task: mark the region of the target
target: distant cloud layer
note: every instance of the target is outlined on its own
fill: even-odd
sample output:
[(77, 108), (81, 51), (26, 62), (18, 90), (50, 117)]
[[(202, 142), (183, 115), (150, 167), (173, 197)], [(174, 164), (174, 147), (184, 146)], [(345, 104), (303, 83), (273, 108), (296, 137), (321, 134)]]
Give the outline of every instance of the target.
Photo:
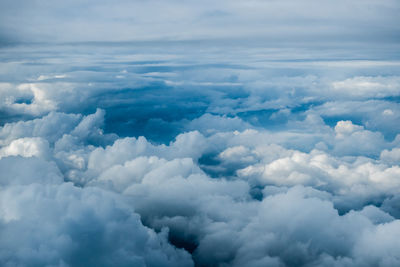
[(277, 1), (270, 0), (232, 1), (227, 0), (217, 1), (161, 1), (157, 0), (143, 1), (129, 1), (125, 0), (113, 1), (104, 0), (98, 1), (89, 0), (81, 1), (48, 1), (5, 0), (0, 3), (1, 16), (0, 33), (4, 42), (21, 41), (25, 42), (36, 41), (112, 41), (224, 39), (228, 38), (239, 39), (258, 37), (269, 41), (310, 42), (360, 42), (397, 43), (399, 38), (398, 12), (400, 8), (396, 0), (341, 1), (318, 0), (296, 1), (291, 0)]
[(400, 61), (397, 41), (399, 4), (395, 1), (249, 1), (187, 2), (152, 1), (75, 1), (46, 3), (42, 1), (2, 1), (0, 5), (0, 121), (0, 266), (400, 266)]

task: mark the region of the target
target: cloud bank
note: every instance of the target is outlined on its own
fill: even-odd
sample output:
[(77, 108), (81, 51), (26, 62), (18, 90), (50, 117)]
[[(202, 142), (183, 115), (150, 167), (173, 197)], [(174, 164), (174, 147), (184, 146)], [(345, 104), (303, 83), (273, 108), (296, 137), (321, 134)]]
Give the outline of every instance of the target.
[(362, 41), (395, 44), (398, 40), (399, 29), (397, 16), (399, 9), (398, 1), (393, 0), (377, 1), (373, 0), (348, 2), (343, 0), (333, 2), (327, 0), (321, 1), (311, 0), (299, 2), (291, 0), (277, 1), (266, 1), (254, 0), (245, 2), (224, 0), (216, 2), (207, 0), (200, 3), (196, 1), (187, 1), (183, 2), (174, 0), (166, 1), (153, 0), (147, 1), (134, 1), (120, 0), (116, 2), (107, 0), (95, 1), (91, 0), (79, 1), (75, 0), (66, 2), (58, 0), (50, 2), (20, 0), (16, 1), (4, 0), (1, 4), (1, 20), (0, 35), (3, 39), (2, 43), (39, 41), (64, 42), (111, 41), (187, 40), (259, 38), (274, 42), (317, 42), (328, 43), (333, 41), (358, 42)]
[(3, 1), (0, 5), (0, 36), (3, 40), (0, 53), (0, 266), (400, 266), (400, 260), (400, 111), (400, 64), (397, 41), (397, 1), (315, 2), (263, 1), (203, 3), (150, 0), (139, 2), (80, 1), (45, 3), (41, 1)]

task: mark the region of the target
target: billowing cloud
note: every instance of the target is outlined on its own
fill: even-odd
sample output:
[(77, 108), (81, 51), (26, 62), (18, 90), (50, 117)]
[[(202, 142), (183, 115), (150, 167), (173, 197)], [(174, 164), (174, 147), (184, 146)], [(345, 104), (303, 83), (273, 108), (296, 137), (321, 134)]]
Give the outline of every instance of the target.
[[(139, 215), (135, 214), (119, 196), (94, 188), (77, 188), (70, 183), (52, 184), (38, 184), (33, 180), (31, 184), (1, 187), (1, 203), (0, 208), (1, 220), (0, 259), (1, 265), (10, 266), (42, 265), (51, 266), (80, 266), (95, 265), (108, 266), (116, 264), (123, 266), (193, 266), (192, 261), (189, 254), (168, 244), (166, 229), (158, 234), (142, 225)], [(32, 171), (28, 175), (36, 175)]]
[(18, 0), (0, 2), (0, 201), (0, 266), (389, 266), (399, 266), (400, 198), (400, 75), (397, 37), (399, 4), (395, 1), (294, 1), (208, 1), (200, 3), (193, 1), (87, 1), (51, 2)]
[[(8, 171), (2, 173), (2, 198), (1, 215), (3, 236), (16, 236), (12, 242), (2, 242), (3, 254), (0, 260), (5, 264), (23, 264), (27, 262), (57, 265), (111, 265), (115, 263), (154, 266), (190, 266), (193, 261), (201, 265), (225, 264), (234, 266), (251, 265), (291, 266), (300, 265), (342, 265), (355, 266), (376, 265), (389, 266), (398, 264), (397, 240), (390, 237), (389, 232), (398, 231), (399, 208), (393, 200), (400, 187), (397, 178), (400, 174), (400, 167), (393, 164), (397, 149), (383, 150), (379, 160), (358, 156), (349, 157), (334, 156), (336, 148), (306, 152), (285, 148), (273, 142), (275, 134), (257, 130), (214, 132), (207, 132), (208, 138), (196, 131), (183, 133), (168, 145), (155, 145), (144, 138), (118, 138), (112, 145), (96, 148), (86, 140), (94, 133), (97, 138), (108, 140), (107, 136), (98, 133), (105, 111), (98, 112), (71, 122), (75, 127), (65, 127), (64, 134), (59, 134), (54, 146), (44, 145), (46, 154), (38, 153), (38, 145), (61, 129), (52, 129), (38, 137), (30, 129), (3, 147), (3, 157), (0, 161), (1, 168)], [(364, 130), (362, 126), (353, 124), (349, 121), (340, 121), (330, 133), (333, 141), (351, 139), (353, 133)], [(45, 118), (24, 122), (31, 127), (54, 123)], [(379, 240), (381, 250), (371, 252), (370, 240)], [(220, 173), (219, 178), (212, 178), (208, 174)], [(75, 142), (70, 146), (65, 143), (69, 138)]]

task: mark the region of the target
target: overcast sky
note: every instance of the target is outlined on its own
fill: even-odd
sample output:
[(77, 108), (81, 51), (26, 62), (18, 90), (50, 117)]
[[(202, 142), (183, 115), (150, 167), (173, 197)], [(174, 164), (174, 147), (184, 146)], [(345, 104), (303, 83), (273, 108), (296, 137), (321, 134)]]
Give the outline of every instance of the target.
[(126, 0), (112, 1), (102, 0), (96, 1), (88, 0), (56, 1), (26, 0), (3, 0), (0, 4), (0, 37), (3, 42), (70, 42), (105, 41), (171, 40), (226, 39), (252, 40), (259, 39), (270, 41), (305, 42), (364, 42), (395, 43), (399, 41), (400, 25), (399, 21), (400, 5), (397, 0), (356, 0), (352, 1), (310, 0), (301, 1), (285, 0), (280, 1), (270, 0), (230, 1), (226, 0), (216, 1), (182, 1), (138, 0), (130, 1)]

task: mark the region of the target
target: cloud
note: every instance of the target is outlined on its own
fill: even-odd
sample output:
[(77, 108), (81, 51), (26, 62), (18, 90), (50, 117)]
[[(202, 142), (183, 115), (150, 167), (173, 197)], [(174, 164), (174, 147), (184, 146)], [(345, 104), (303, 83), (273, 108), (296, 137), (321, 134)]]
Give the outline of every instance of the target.
[[(383, 135), (379, 132), (373, 132), (366, 130), (364, 130), (362, 126), (355, 125), (350, 121), (339, 121), (334, 129), (336, 134), (335, 138), (337, 139), (334, 150), (341, 154), (354, 154), (359, 153), (359, 155), (371, 155), (375, 154), (387, 145), (384, 140)], [(353, 152), (357, 150), (356, 153)]]
[(1, 47), (0, 92), (0, 265), (81, 266), (398, 266), (399, 247), (396, 235), (400, 228), (399, 184), (400, 110), (398, 100), (399, 64), (394, 35), (398, 29), (395, 17), (398, 4), (393, 1), (348, 3), (268, 1), (201, 3), (151, 0), (147, 2), (123, 1), (111, 4), (106, 1), (73, 1), (66, 3), (18, 2), (2, 1), (0, 11), (0, 36), (12, 36), (22, 41), (41, 41), (45, 43)]
[(332, 85), (333, 89), (333, 93), (346, 94), (353, 96), (362, 97), (362, 98), (367, 97), (374, 97), (381, 98), (389, 96), (397, 96), (399, 93), (400, 85), (400, 81), (398, 77), (353, 77), (353, 78), (342, 81), (333, 82)]
[(5, 187), (4, 190), (6, 190), (8, 185), (27, 185), (35, 183), (42, 184), (58, 184), (63, 181), (61, 173), (54, 162), (49, 162), (45, 160), (35, 157), (29, 157), (25, 158), (20, 156), (11, 156), (0, 159), (1, 170), (7, 170), (1, 174), (1, 184)]
[(102, 265), (106, 266), (116, 264), (123, 266), (133, 265), (138, 266), (193, 266), (192, 262), (188, 253), (174, 248), (167, 243), (165, 231), (159, 234), (143, 226), (139, 220), (139, 216), (131, 211), (120, 197), (95, 188), (80, 189), (69, 183), (52, 185), (48, 184), (43, 185), (33, 184), (22, 186), (12, 186), (1, 189), (1, 231), (2, 237), (0, 243), (1, 251), (0, 262), (5, 265), (54, 265), (67, 266)]
[(392, 122), (397, 120), (399, 115), (399, 104), (394, 101), (369, 100), (367, 101), (332, 101), (327, 102), (322, 105), (315, 108), (315, 111), (328, 122), (337, 122), (341, 118), (346, 119), (350, 119), (354, 122), (362, 123), (366, 129), (382, 132), (387, 139), (394, 139), (398, 133), (397, 125)]
[(389, 164), (396, 165), (400, 158), (400, 148), (394, 148), (391, 150), (383, 150), (380, 155), (380, 159), (384, 162)]
[(69, 114), (52, 112), (47, 115), (43, 117), (37, 119), (24, 121), (20, 121), (11, 123), (7, 123), (0, 129), (1, 143), (3, 145), (9, 144), (13, 140), (18, 138), (29, 137), (42, 137), (50, 142), (54, 142), (60, 138), (64, 133), (72, 130), (78, 123), (82, 116), (75, 114)]
[(44, 158), (48, 157), (50, 153), (49, 149), (49, 145), (46, 139), (36, 137), (31, 138), (22, 138), (14, 140), (7, 146), (0, 149), (0, 157), (11, 156), (15, 156), (19, 155), (25, 157), (30, 157), (35, 156), (39, 157)]
[[(391, 152), (384, 149), (380, 161), (364, 157), (344, 157), (331, 155), (335, 150), (303, 152), (276, 145), (276, 134), (263, 130), (228, 131), (211, 133), (205, 136), (196, 131), (179, 134), (169, 145), (153, 144), (145, 138), (117, 138), (112, 145), (101, 147), (110, 138), (99, 131), (104, 122), (104, 111), (98, 109), (95, 113), (85, 116), (51, 113), (43, 118), (7, 125), (9, 137), (14, 139), (3, 146), (2, 151), (10, 151), (10, 147), (22, 147), (17, 157), (6, 154), (0, 160), (1, 168), (6, 170), (0, 178), (3, 183), (1, 212), (3, 236), (19, 236), (11, 242), (1, 242), (4, 251), (16, 251), (12, 254), (3, 253), (1, 260), (4, 264), (22, 264), (27, 261), (39, 264), (73, 265), (84, 260), (85, 264), (119, 264), (189, 266), (193, 263), (188, 253), (175, 247), (184, 248), (191, 253), (195, 264), (211, 265), (224, 263), (235, 266), (266, 264), (277, 266), (336, 264), (365, 265), (368, 260), (377, 264), (397, 264), (395, 241), (386, 236), (388, 229), (397, 229), (398, 208), (393, 200), (399, 188), (396, 181), (399, 174), (399, 166), (384, 164), (390, 161)], [(366, 132), (363, 127), (347, 121), (340, 121), (333, 130), (328, 127), (326, 133), (334, 143), (340, 139), (351, 140), (353, 134)], [(205, 172), (212, 162), (204, 161), (203, 156), (215, 154), (218, 167), (235, 170), (230, 176), (213, 178)], [(31, 143), (59, 138), (46, 145), (46, 153), (30, 153)], [(368, 241), (377, 237), (382, 246), (390, 249), (369, 253)], [(48, 127), (61, 118), (69, 118), (69, 125), (56, 129)], [(15, 133), (17, 125), (25, 130), (19, 135)], [(99, 142), (87, 142), (95, 135)], [(284, 145), (291, 145), (284, 141), (288, 137), (280, 136)], [(47, 131), (35, 131), (39, 125)], [(370, 203), (381, 203), (382, 209)], [(63, 180), (74, 182), (78, 187)]]
[[(59, 1), (50, 4), (38, 2), (32, 2), (22, 1), (3, 1), (1, 10), (8, 10), (2, 13), (2, 21), (1, 34), (13, 40), (30, 40), (41, 41), (46, 40), (67, 41), (105, 41), (105, 36), (115, 41), (138, 40), (184, 40), (226, 38), (252, 38), (259, 36), (270, 40), (293, 41), (300, 38), (304, 40), (317, 40), (323, 37), (330, 39), (339, 38), (352, 41), (362, 40), (375, 41), (380, 38), (388, 42), (396, 40), (396, 33), (399, 29), (396, 18), (397, 2), (388, 0), (378, 3), (374, 1), (351, 3), (341, 1), (334, 5), (328, 1), (309, 1), (301, 4), (291, 0), (276, 2), (253, 1), (246, 3), (227, 1), (221, 1), (217, 3), (208, 1), (204, 6), (190, 0), (183, 4), (177, 1), (170, 1), (166, 2), (154, 1), (145, 2), (120, 0), (116, 3), (111, 3), (107, 1), (73, 1), (66, 3)], [(370, 30), (365, 32), (365, 26)], [(20, 21), (13, 18), (19, 17)], [(149, 19), (153, 14), (153, 20)]]
[(189, 129), (201, 131), (202, 133), (207, 135), (221, 131), (244, 130), (252, 127), (251, 125), (245, 122), (237, 117), (232, 117), (232, 118), (224, 116), (219, 116), (206, 113), (200, 117), (193, 120), (186, 126)]

